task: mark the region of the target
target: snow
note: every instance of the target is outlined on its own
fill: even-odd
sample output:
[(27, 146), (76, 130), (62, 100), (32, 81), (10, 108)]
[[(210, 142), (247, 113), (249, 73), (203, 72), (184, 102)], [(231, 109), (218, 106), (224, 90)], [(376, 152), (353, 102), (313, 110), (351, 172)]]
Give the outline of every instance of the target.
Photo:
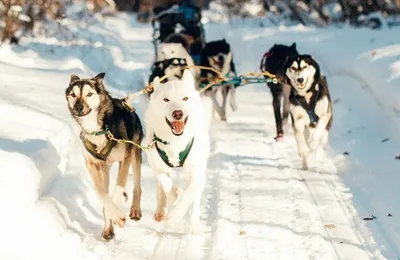
[[(70, 20), (66, 25), (77, 37), (70, 41), (53, 38), (24, 39), (19, 47), (4, 45), (0, 48), (0, 164), (0, 204), (3, 208), (0, 216), (5, 234), (0, 240), (0, 259), (288, 259), (398, 259), (400, 255), (399, 188), (398, 162), (394, 157), (399, 153), (400, 93), (397, 87), (399, 76), (400, 35), (396, 29), (369, 30), (365, 29), (338, 28), (314, 29), (301, 26), (273, 27), (261, 19), (234, 20), (229, 24), (206, 24), (207, 40), (225, 38), (231, 43), (238, 73), (257, 71), (262, 54), (275, 43), (290, 44), (295, 41), (300, 52), (312, 54), (316, 58), (327, 77), (334, 106), (334, 116), (329, 149), (321, 162), (313, 164), (309, 171), (301, 171), (294, 138), (290, 129), (283, 143), (274, 142), (275, 129), (269, 90), (264, 84), (243, 86), (237, 90), (238, 112), (229, 111), (227, 124), (213, 119), (210, 130), (212, 149), (209, 161), (207, 186), (203, 196), (202, 211), (203, 234), (194, 236), (183, 233), (184, 223), (174, 232), (162, 233), (162, 225), (151, 220), (156, 204), (156, 181), (147, 163), (143, 163), (142, 194), (143, 219), (138, 222), (128, 221), (125, 227), (116, 229), (116, 238), (108, 243), (100, 240), (103, 221), (101, 207), (83, 163), (78, 127), (69, 114), (64, 94), (71, 72), (83, 76), (91, 76), (106, 71), (105, 85), (115, 97), (122, 97), (142, 88), (154, 57), (150, 25), (136, 24), (134, 16), (120, 14), (86, 26)], [(144, 96), (132, 102), (141, 118), (147, 103)], [(127, 193), (132, 200), (132, 179), (131, 175)], [(361, 219), (372, 215), (378, 218), (368, 222)], [(115, 181), (117, 166), (112, 167), (112, 180)], [(126, 213), (129, 208), (129, 201), (123, 208)]]

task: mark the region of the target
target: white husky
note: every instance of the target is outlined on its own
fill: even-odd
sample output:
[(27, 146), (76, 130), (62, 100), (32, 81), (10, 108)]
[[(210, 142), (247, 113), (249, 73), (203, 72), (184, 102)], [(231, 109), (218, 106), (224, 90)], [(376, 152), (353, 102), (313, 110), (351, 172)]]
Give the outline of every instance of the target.
[[(195, 64), (193, 60), (193, 59), (188, 52), (181, 43), (162, 43), (157, 50), (157, 61), (160, 61), (175, 58), (182, 58), (186, 60), (187, 66), (194, 66)], [(200, 74), (200, 70), (195, 68), (190, 68), (190, 70), (194, 76), (196, 80), (199, 78)], [(178, 70), (181, 68), (177, 67), (173, 68), (172, 66), (172, 68), (165, 71), (167, 75), (168, 74), (174, 75), (178, 73), (172, 73), (168, 71), (170, 70)], [(168, 80), (175, 79), (177, 78), (168, 78)]]
[[(148, 162), (155, 173), (158, 181), (158, 190), (157, 194), (158, 204), (153, 218), (157, 221), (167, 220), (167, 226), (172, 226), (182, 219), (193, 204), (190, 220), (190, 230), (192, 231), (197, 228), (200, 214), (200, 200), (205, 186), (207, 162), (209, 149), (208, 128), (204, 120), (202, 103), (199, 92), (195, 88), (194, 80), (190, 71), (186, 68), (181, 80), (173, 80), (161, 85), (158, 76), (153, 80), (154, 91), (150, 98), (145, 116), (146, 128), (146, 144), (155, 143), (147, 154)], [(181, 167), (183, 172), (188, 174), (188, 185), (184, 191), (173, 184), (170, 174), (175, 167)], [(167, 213), (167, 202), (172, 205), (171, 211)]]

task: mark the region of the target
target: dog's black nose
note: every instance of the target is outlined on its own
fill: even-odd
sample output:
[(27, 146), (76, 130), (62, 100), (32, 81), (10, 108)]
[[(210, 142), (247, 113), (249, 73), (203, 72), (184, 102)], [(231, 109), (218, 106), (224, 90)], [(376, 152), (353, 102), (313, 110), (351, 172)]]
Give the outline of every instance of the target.
[(297, 78), (297, 80), (299, 83), (303, 83), (304, 82), (304, 78)]
[(83, 111), (84, 107), (82, 103), (76, 103), (74, 107), (74, 110), (79, 113), (81, 113)]
[(223, 62), (224, 60), (224, 56), (223, 55), (219, 55), (218, 58), (218, 59), (219, 62)]
[(181, 120), (183, 117), (183, 111), (181, 110), (175, 110), (174, 112), (173, 110), (172, 117), (176, 120)]

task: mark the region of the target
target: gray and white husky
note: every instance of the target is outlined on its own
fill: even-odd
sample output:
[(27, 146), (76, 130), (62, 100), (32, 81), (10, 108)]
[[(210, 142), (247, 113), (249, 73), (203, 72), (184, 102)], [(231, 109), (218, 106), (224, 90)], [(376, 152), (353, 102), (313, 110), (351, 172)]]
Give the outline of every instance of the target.
[(292, 87), (289, 99), (290, 103), (290, 112), (298, 148), (299, 155), (302, 159), (303, 169), (308, 169), (307, 159), (310, 153), (314, 151), (319, 152), (328, 141), (329, 132), (332, 122), (332, 105), (327, 83), (325, 76), (321, 76), (319, 65), (310, 55), (296, 55), (289, 58), (285, 64), (284, 69), (287, 83)]
[[(101, 73), (93, 78), (87, 79), (81, 79), (75, 75), (71, 75), (69, 86), (65, 93), (71, 115), (78, 123), (81, 127), (80, 137), (84, 148), (83, 153), (86, 162), (86, 166), (91, 176), (97, 193), (102, 204), (105, 224), (102, 236), (105, 240), (111, 240), (114, 236), (113, 223), (123, 228), (126, 220), (124, 212), (120, 211), (121, 204), (127, 201), (127, 195), (125, 191), (129, 167), (133, 165), (134, 179), (133, 201), (130, 211), (130, 218), (138, 221), (141, 217), (140, 199), (141, 201), (141, 169), (142, 157), (141, 150), (131, 144), (125, 143), (119, 143), (111, 139), (109, 133), (110, 133), (116, 138), (130, 140), (136, 143), (140, 144), (142, 140), (143, 136), (142, 126), (139, 118), (136, 113), (131, 111), (125, 107), (123, 101), (111, 97), (104, 87), (103, 80), (105, 73)], [(118, 176), (112, 196), (109, 196), (109, 174), (110, 164), (118, 161), (119, 165)]]

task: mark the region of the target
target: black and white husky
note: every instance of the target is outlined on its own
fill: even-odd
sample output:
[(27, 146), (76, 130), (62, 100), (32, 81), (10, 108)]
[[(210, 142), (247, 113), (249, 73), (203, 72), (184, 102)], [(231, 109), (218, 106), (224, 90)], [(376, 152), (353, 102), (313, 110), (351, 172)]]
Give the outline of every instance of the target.
[[(288, 58), (295, 55), (298, 55), (298, 52), (296, 48), (296, 43), (294, 43), (290, 46), (280, 44), (276, 44), (265, 53), (261, 61), (260, 66), (261, 71), (267, 71), (277, 76), (278, 82), (277, 84), (271, 83), (266, 83), (270, 89), (273, 99), (273, 107), (275, 119), (276, 127), (276, 135), (275, 140), (279, 141), (284, 139), (283, 138), (284, 135), (283, 126), (287, 125), (289, 113), (289, 102), (290, 86), (285, 83), (284, 77), (285, 79), (283, 67)], [(282, 115), (281, 113), (281, 98), (283, 98), (283, 102)]]
[(323, 147), (327, 142), (332, 121), (332, 107), (331, 100), (325, 76), (321, 76), (319, 65), (310, 55), (297, 55), (288, 59), (284, 66), (284, 69), (287, 83), (292, 87), (289, 98), (290, 102), (290, 112), (293, 123), (293, 127), (298, 147), (298, 151), (303, 163), (303, 169), (308, 169), (307, 158), (311, 151), (317, 151)]
[[(202, 51), (201, 56), (201, 65), (203, 66), (210, 67), (222, 72), (223, 75), (232, 74), (236, 75), (235, 65), (233, 60), (233, 56), (230, 45), (225, 39), (221, 40), (208, 42)], [(237, 108), (235, 97), (235, 87), (231, 85), (227, 85), (222, 87), (210, 88), (209, 94), (210, 92), (213, 103), (214, 110), (220, 115), (221, 120), (226, 121), (226, 109), (227, 97), (229, 93), (231, 93), (230, 100), (230, 106), (234, 112)], [(208, 84), (214, 80), (215, 80), (218, 75), (214, 72), (209, 70), (201, 70), (200, 79), (201, 84)], [(222, 106), (220, 106), (216, 98), (216, 95), (219, 89), (221, 89), (222, 95)]]
[[(143, 136), (142, 126), (139, 118), (135, 112), (128, 109), (120, 99), (112, 98), (103, 85), (104, 72), (93, 78), (82, 79), (75, 75), (71, 75), (70, 82), (65, 94), (71, 115), (81, 127), (80, 137), (84, 148), (83, 153), (86, 163), (86, 167), (92, 178), (97, 193), (103, 208), (105, 224), (102, 236), (105, 240), (111, 240), (114, 236), (113, 223), (121, 227), (124, 226), (126, 220), (124, 212), (120, 208), (122, 203), (127, 202), (127, 195), (125, 191), (129, 167), (132, 165), (134, 176), (133, 202), (130, 211), (130, 218), (138, 221), (141, 217), (140, 199), (141, 201), (141, 172), (142, 154), (139, 148), (127, 143), (119, 143), (114, 140), (110, 139), (110, 132), (115, 138), (129, 140), (139, 144), (141, 143)], [(117, 182), (111, 197), (109, 195), (109, 173), (110, 165), (114, 162), (118, 162), (119, 166)]]

